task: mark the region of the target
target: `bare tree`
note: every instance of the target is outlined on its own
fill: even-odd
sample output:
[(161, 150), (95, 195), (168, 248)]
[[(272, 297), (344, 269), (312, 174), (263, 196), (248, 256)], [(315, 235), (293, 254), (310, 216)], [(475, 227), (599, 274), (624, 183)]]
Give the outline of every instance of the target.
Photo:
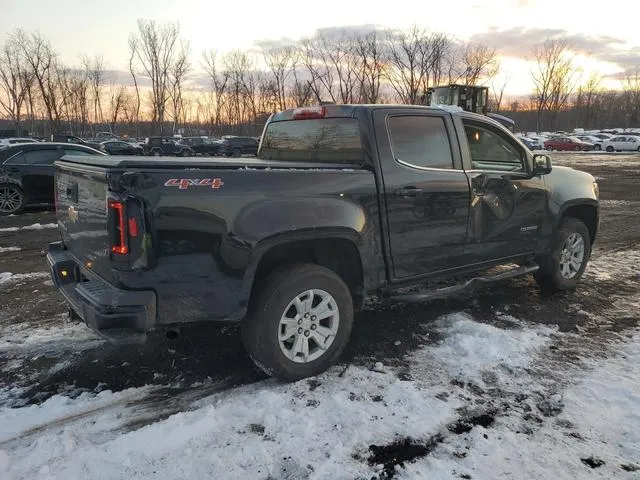
[(507, 71), (502, 78), (500, 83), (497, 83), (495, 76), (491, 81), (491, 87), (493, 98), (493, 106), (495, 111), (498, 112), (500, 111), (502, 104), (505, 90), (511, 78), (511, 74)]
[(640, 66), (626, 71), (622, 84), (624, 95), (626, 102), (626, 106), (625, 110), (627, 126), (635, 126), (640, 123)]
[(83, 57), (82, 62), (85, 68), (87, 76), (90, 82), (93, 105), (93, 120), (94, 124), (100, 124), (104, 123), (101, 97), (105, 79), (105, 71), (103, 57), (100, 55), (96, 55), (92, 60), (88, 57)]
[(21, 47), (16, 43), (20, 40), (18, 35), (14, 34), (10, 36), (0, 52), (0, 92), (4, 93), (0, 97), (0, 104), (5, 112), (14, 123), (16, 131), (19, 136), (21, 131), (22, 112), (28, 100), (28, 96), (33, 82), (33, 75), (29, 70), (25, 59), (22, 54)]
[(303, 39), (300, 43), (300, 54), (301, 62), (310, 78), (307, 82), (308, 89), (312, 92), (315, 98), (319, 102), (326, 100), (336, 102), (337, 98), (334, 87), (334, 78), (333, 71), (327, 63), (321, 60), (319, 52), (324, 48), (321, 42), (321, 38), (317, 36), (316, 37)]
[(384, 74), (385, 74), (385, 66), (383, 52), (383, 48), (378, 35), (375, 31), (359, 37), (355, 39), (354, 51), (353, 55), (358, 56), (356, 74), (359, 85), (358, 100), (359, 102), (375, 104), (380, 100), (380, 92)]
[(56, 78), (58, 72), (57, 57), (52, 48), (50, 43), (37, 33), (28, 34), (21, 30), (15, 32), (17, 43), (25, 60), (28, 69), (33, 76), (34, 82), (39, 91), (40, 98), (44, 104), (45, 110), (49, 124), (49, 131), (53, 131), (57, 129), (60, 121), (60, 114), (58, 102), (59, 84)]
[(135, 95), (134, 102), (126, 106), (126, 114), (127, 118), (130, 123), (135, 123), (137, 127), (137, 135), (139, 135), (140, 126), (139, 124), (141, 105), (140, 89), (139, 88), (135, 67), (135, 63), (138, 41), (135, 36), (130, 36), (129, 41), (129, 58), (128, 65), (130, 74), (131, 74), (134, 86)]
[(190, 47), (189, 42), (184, 40), (180, 42), (180, 47), (174, 58), (169, 70), (170, 93), (173, 122), (173, 132), (175, 134), (184, 112), (184, 102), (182, 84), (185, 76), (190, 69), (189, 55), (190, 51)]
[(562, 108), (566, 107), (569, 98), (575, 87), (577, 71), (573, 65), (572, 58), (572, 52), (568, 43), (564, 40), (548, 40), (534, 48), (534, 54), (536, 65), (532, 74), (534, 85), (534, 98), (536, 106), (536, 131), (540, 130), (543, 113), (548, 112), (552, 113), (551, 125), (553, 129), (557, 116), (557, 112)]
[(264, 60), (270, 72), (273, 82), (270, 88), (275, 95), (275, 105), (277, 110), (283, 110), (287, 108), (288, 104), (288, 87), (298, 61), (298, 53), (294, 47), (289, 46), (278, 48), (272, 48), (263, 52)]
[(492, 79), (496, 74), (499, 67), (499, 63), (497, 59), (497, 50), (482, 43), (467, 43), (462, 47), (460, 56), (461, 68), (459, 79), (468, 85), (474, 85), (483, 83)]
[(344, 33), (337, 37), (333, 38), (317, 35), (315, 44), (317, 60), (322, 64), (325, 74), (321, 79), (327, 92), (333, 92), (335, 87), (337, 91), (335, 95), (331, 94), (333, 100), (346, 104), (353, 103), (357, 100), (359, 83), (358, 72), (361, 68), (361, 57), (357, 55), (356, 38)]
[(158, 24), (152, 20), (138, 19), (138, 31), (132, 35), (129, 43), (133, 58), (139, 67), (142, 74), (151, 80), (151, 101), (152, 121), (154, 130), (162, 134), (167, 106), (170, 96), (170, 70), (175, 61), (177, 53), (176, 48), (179, 44), (180, 31), (178, 23), (170, 23)]
[(428, 86), (430, 65), (432, 61), (428, 38), (422, 30), (415, 26), (410, 31), (398, 33), (390, 33), (388, 39), (387, 64), (387, 79), (403, 104), (416, 104), (420, 102)]
[(218, 67), (217, 53), (214, 49), (203, 53), (203, 65), (207, 73), (211, 85), (210, 100), (209, 104), (213, 104), (213, 110), (209, 116), (211, 120), (212, 128), (215, 131), (219, 129), (222, 121), (222, 114), (229, 81), (229, 76), (227, 72), (221, 72)]

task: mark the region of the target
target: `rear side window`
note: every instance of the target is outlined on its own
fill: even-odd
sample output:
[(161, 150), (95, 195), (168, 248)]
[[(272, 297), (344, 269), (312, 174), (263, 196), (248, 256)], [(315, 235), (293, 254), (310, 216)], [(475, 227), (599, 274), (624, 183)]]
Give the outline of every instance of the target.
[(265, 159), (326, 163), (347, 163), (362, 164), (364, 159), (364, 151), (357, 120), (352, 118), (330, 118), (325, 119), (291, 120), (270, 123), (265, 131), (258, 156)]
[(24, 159), (26, 164), (39, 165), (52, 165), (54, 161), (60, 159), (63, 154), (62, 149), (50, 150), (36, 150), (24, 152)]
[(393, 116), (388, 118), (387, 122), (392, 151), (395, 159), (410, 166), (422, 168), (436, 168), (453, 169), (453, 162), (451, 149), (443, 117), (437, 117), (413, 115), (411, 116)]

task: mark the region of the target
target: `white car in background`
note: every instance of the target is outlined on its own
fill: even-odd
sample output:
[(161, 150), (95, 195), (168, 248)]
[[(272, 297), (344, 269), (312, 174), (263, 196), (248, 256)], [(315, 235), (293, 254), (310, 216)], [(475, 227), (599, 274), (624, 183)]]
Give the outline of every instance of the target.
[(583, 141), (593, 144), (596, 151), (602, 150), (602, 145), (604, 141), (604, 140), (598, 137), (591, 135), (576, 135), (577, 138)]
[(640, 136), (624, 135), (620, 135), (612, 138), (603, 142), (602, 149), (608, 152), (619, 151), (636, 151), (640, 152)]
[(24, 137), (13, 137), (9, 138), (0, 138), (0, 149), (8, 147), (15, 144), (30, 143), (36, 143), (39, 141), (32, 138)]

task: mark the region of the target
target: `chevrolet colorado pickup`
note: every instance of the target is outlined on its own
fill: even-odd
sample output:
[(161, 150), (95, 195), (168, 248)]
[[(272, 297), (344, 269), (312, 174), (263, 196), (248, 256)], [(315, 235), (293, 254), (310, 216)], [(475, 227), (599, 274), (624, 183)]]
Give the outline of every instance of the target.
[(67, 156), (56, 162), (56, 209), (62, 241), (49, 245), (48, 260), (53, 280), (73, 310), (91, 328), (114, 342), (142, 341), (151, 330), (169, 329), (191, 322), (242, 322), (243, 343), (256, 364), (272, 376), (291, 381), (320, 373), (334, 363), (349, 340), (354, 314), (368, 297), (421, 302), (506, 278), (533, 273), (541, 288), (556, 290), (575, 289), (586, 267), (599, 225), (598, 185), (590, 174), (552, 165), (550, 156), (533, 154), (505, 128), (488, 117), (447, 108), (377, 105), (329, 105), (292, 109), (272, 115), (265, 126), (256, 159), (197, 159)]

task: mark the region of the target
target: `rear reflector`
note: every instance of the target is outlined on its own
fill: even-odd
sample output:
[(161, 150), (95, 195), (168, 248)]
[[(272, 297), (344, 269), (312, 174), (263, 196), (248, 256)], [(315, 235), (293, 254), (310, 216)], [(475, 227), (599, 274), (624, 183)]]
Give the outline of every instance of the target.
[(308, 107), (302, 107), (294, 109), (293, 114), (293, 119), (313, 119), (324, 118), (326, 114), (326, 108), (323, 106), (312, 106)]
[[(116, 201), (108, 201), (108, 208), (112, 210), (115, 217), (115, 226), (116, 230), (115, 235), (115, 242), (111, 247), (111, 251), (117, 254), (124, 255), (128, 253), (129, 251), (127, 244), (125, 214), (124, 202)], [(136, 229), (137, 231), (137, 224)]]
[(128, 219), (128, 225), (129, 229), (128, 232), (131, 238), (132, 237), (137, 237), (138, 233), (138, 229), (137, 222), (135, 217), (132, 217)]

